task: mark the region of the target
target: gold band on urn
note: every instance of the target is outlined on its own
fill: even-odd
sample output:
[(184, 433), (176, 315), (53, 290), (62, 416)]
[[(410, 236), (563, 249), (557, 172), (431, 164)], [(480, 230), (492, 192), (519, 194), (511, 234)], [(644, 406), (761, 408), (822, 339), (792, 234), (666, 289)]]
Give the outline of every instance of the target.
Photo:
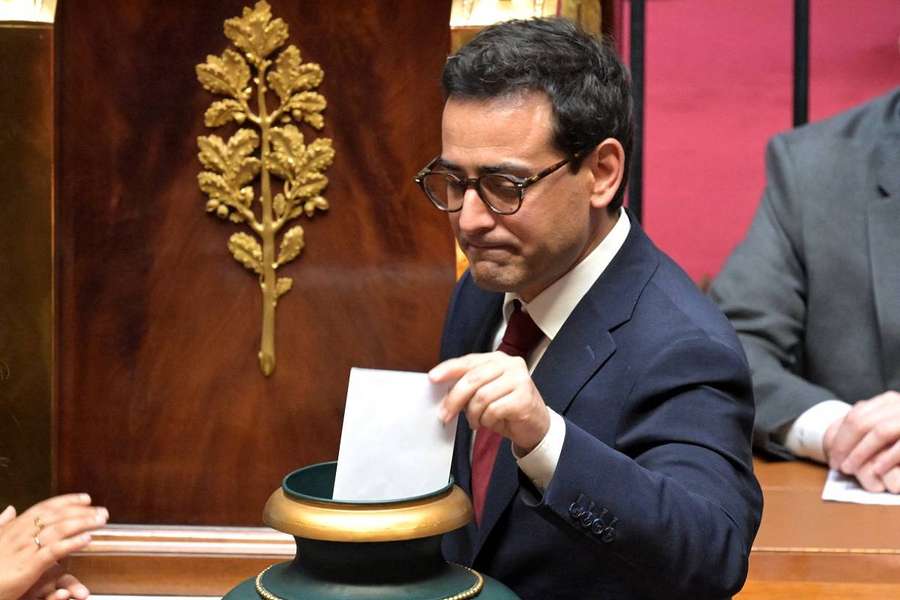
[[(459, 593), (447, 597), (441, 600), (467, 600), (477, 597), (484, 587), (485, 580), (483, 576), (473, 569), (463, 566), (461, 567), (473, 576), (474, 582), (469, 588)], [(266, 574), (272, 567), (270, 566), (258, 574), (255, 580), (255, 588), (258, 595), (265, 600), (287, 600), (268, 590), (264, 585), (263, 580)]]
[(289, 497), (280, 487), (271, 495), (264, 508), (263, 519), (267, 525), (277, 530), (299, 537), (318, 540), (344, 542), (378, 542), (408, 540), (444, 534), (464, 526), (472, 520), (473, 514), (469, 499), (459, 487), (453, 485), (445, 494), (406, 501), (380, 504), (368, 503), (321, 502), (308, 498)]

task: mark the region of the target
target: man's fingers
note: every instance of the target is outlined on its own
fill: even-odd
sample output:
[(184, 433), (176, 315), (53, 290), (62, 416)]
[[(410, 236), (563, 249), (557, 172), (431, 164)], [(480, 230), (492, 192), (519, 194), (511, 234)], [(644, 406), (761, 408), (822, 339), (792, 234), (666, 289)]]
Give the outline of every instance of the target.
[(517, 400), (513, 389), (509, 389), (510, 393), (505, 394), (497, 398), (489, 405), (481, 415), (481, 424), (485, 427), (496, 430), (504, 424), (509, 418), (514, 416)]
[(855, 475), (858, 481), (863, 488), (870, 492), (875, 492), (877, 493), (885, 491), (885, 487), (880, 477), (875, 474), (871, 463), (867, 463), (860, 468)]
[(872, 425), (867, 416), (870, 401), (860, 401), (847, 413), (836, 434), (829, 457), (829, 463), (831, 468), (840, 470), (843, 463), (854, 449), (868, 432)]
[[(549, 425), (547, 408), (532, 382), (526, 362), (520, 357), (510, 356), (500, 351), (487, 354), (473, 354), (441, 363), (430, 373), (432, 381), (449, 380), (453, 377), (458, 378), (440, 404), (439, 415), (446, 422), (464, 410), (471, 429), (486, 427), (508, 438), (520, 448), (532, 448), (545, 435)], [(502, 398), (503, 406), (497, 409), (493, 406)]]
[(489, 408), (494, 402), (512, 392), (514, 388), (514, 383), (513, 379), (504, 375), (501, 375), (481, 386), (474, 392), (466, 407), (466, 417), (472, 430), (482, 427), (487, 427), (493, 429), (495, 422), (485, 422), (484, 417), (485, 410)]
[(479, 358), (467, 360), (468, 369), (458, 375), (458, 379), (443, 399), (439, 409), (441, 418), (446, 423), (466, 408), (472, 397), (481, 387), (499, 377), (503, 372), (503, 365), (492, 355), (469, 355), (459, 360), (477, 357)]
[(895, 466), (881, 477), (883, 483), (888, 492), (894, 494), (900, 494), (900, 467)]
[(494, 430), (511, 439), (518, 449), (527, 454), (544, 439), (550, 426), (549, 408), (542, 402), (531, 402), (529, 398), (523, 396), (521, 388), (517, 387), (513, 392), (491, 403), (481, 417), (482, 424)]
[(460, 378), (486, 355), (484, 354), (469, 354), (464, 356), (446, 360), (432, 368), (428, 373), (429, 378), (435, 383), (445, 382)]
[(854, 474), (879, 452), (897, 441), (900, 427), (891, 421), (883, 420), (873, 426), (862, 438), (850, 452), (847, 457), (840, 465), (840, 470), (847, 474)]
[(900, 439), (888, 448), (880, 453), (873, 461), (873, 469), (876, 474), (883, 478), (887, 473), (900, 464)]
[(889, 390), (872, 398), (868, 403), (874, 405), (879, 408), (889, 405), (900, 405), (900, 392)]
[(847, 415), (836, 436), (835, 445), (837, 452), (830, 457), (830, 465), (848, 474), (856, 474), (861, 467), (872, 459), (876, 454), (900, 440), (900, 396), (895, 392), (886, 392), (870, 400), (857, 403)]

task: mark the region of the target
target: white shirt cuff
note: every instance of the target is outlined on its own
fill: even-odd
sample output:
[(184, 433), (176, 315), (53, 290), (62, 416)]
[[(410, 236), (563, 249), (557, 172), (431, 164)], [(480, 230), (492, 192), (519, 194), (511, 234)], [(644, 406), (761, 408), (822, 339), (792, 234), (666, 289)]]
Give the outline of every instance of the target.
[(565, 420), (558, 413), (548, 408), (550, 419), (550, 425), (547, 433), (538, 445), (529, 453), (521, 457), (513, 450), (518, 466), (541, 491), (546, 490), (555, 472), (559, 459), (565, 438)]
[(813, 406), (800, 415), (790, 426), (784, 438), (784, 444), (794, 455), (814, 460), (822, 463), (826, 462), (825, 452), (823, 443), (825, 434), (829, 426), (837, 420), (845, 416), (851, 410), (851, 404), (838, 400), (827, 400)]

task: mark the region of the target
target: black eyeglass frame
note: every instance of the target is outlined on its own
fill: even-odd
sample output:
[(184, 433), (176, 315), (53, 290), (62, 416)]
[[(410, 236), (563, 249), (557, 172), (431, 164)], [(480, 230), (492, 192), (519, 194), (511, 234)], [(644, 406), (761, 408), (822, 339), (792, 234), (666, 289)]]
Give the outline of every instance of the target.
[[(503, 173), (488, 173), (472, 178), (463, 178), (449, 172), (437, 172), (455, 180), (460, 184), (465, 184), (463, 195), (471, 188), (475, 189), (479, 198), (488, 208), (493, 213), (506, 216), (514, 214), (519, 211), (524, 200), (524, 193), (527, 188), (569, 163), (580, 158), (580, 153), (560, 161), (526, 178), (519, 177)], [(492, 205), (486, 198), (481, 185), (481, 179), (488, 176), (504, 178), (516, 187), (518, 194), (518, 200), (515, 208), (510, 211), (501, 210)], [(417, 174), (414, 179), (422, 191), (435, 207), (443, 212), (451, 213), (462, 210), (462, 203), (456, 208), (442, 205), (427, 189), (424, 182), (426, 176), (435, 172), (432, 167), (440, 160), (441, 156), (436, 156), (422, 169)]]

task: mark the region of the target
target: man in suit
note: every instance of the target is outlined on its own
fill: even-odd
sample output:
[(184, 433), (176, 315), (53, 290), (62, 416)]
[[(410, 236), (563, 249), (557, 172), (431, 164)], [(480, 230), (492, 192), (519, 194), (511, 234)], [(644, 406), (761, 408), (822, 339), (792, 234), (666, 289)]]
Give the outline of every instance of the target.
[(745, 581), (749, 551), (761, 516), (761, 493), (752, 472), (750, 445), (753, 405), (748, 369), (739, 343), (726, 319), (670, 259), (656, 248), (622, 204), (632, 125), (628, 75), (613, 51), (563, 20), (511, 21), (486, 29), (445, 64), (443, 83), (447, 99), (443, 113), (441, 153), (415, 179), (435, 206), (448, 213), (450, 225), (470, 264), (453, 293), (442, 341), (442, 362), (429, 372), (433, 381), (453, 383), (440, 408), (445, 421), (460, 416), (452, 471), (457, 482), (472, 495), (477, 522), (444, 537), (444, 556), (501, 580), (524, 599), (726, 598), (737, 592)]
[(772, 139), (767, 150), (767, 189), (745, 240), (735, 251), (712, 287), (712, 295), (735, 325), (750, 362), (757, 404), (754, 441), (761, 449), (784, 458), (799, 456), (829, 463), (831, 467), (856, 477), (867, 490), (900, 493), (900, 348), (900, 93), (900, 89), (828, 120), (802, 127)]

